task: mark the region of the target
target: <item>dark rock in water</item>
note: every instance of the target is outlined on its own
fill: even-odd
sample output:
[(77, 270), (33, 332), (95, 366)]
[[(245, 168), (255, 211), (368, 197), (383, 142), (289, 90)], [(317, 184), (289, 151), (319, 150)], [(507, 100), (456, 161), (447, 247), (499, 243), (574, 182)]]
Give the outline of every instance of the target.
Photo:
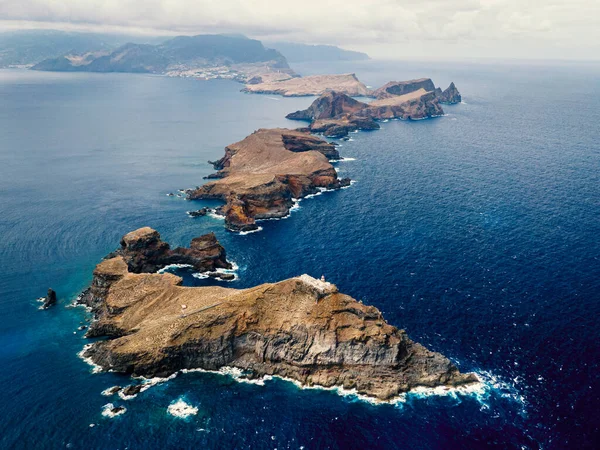
[(82, 325), (78, 327), (78, 330), (81, 331), (85, 330), (87, 327), (84, 325)]
[(174, 196), (174, 193), (171, 192), (166, 195), (171, 197)]
[(119, 386), (114, 386), (104, 391), (103, 394), (108, 396), (113, 395), (119, 392), (122, 388)]
[(452, 81), (448, 88), (442, 92), (439, 88), (436, 91), (439, 102), (444, 103), (453, 104), (460, 103), (462, 100), (460, 93)]
[(42, 308), (46, 309), (55, 304), (57, 300), (56, 292), (53, 289), (49, 288), (47, 292), (47, 294), (44, 298)]
[(235, 279), (235, 275), (230, 273), (210, 272), (207, 275), (212, 278), (215, 278), (220, 279), (226, 281), (234, 280)]
[(112, 416), (116, 416), (122, 414), (126, 412), (126, 408), (121, 406), (116, 406), (118, 407), (113, 407), (109, 409), (109, 411)]
[(235, 279), (235, 275), (231, 273), (220, 273), (220, 278), (225, 281), (230, 281)]
[(204, 216), (207, 214), (209, 210), (206, 208), (201, 208), (201, 209), (194, 211), (188, 211), (187, 214), (192, 217), (199, 217)]
[(142, 389), (142, 385), (130, 385), (126, 387), (121, 391), (124, 396), (134, 396), (138, 394), (141, 390)]

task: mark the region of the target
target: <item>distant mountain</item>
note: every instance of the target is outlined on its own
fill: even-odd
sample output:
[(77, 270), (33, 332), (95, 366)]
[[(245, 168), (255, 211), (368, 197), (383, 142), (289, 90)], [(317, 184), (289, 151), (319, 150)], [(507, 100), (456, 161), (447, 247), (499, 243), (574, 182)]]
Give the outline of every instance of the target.
[[(132, 36), (75, 32), (68, 32), (53, 30), (25, 30), (21, 31), (7, 32), (0, 33), (0, 67), (36, 64), (46, 59), (59, 57), (66, 54), (81, 54), (89, 52), (104, 51), (116, 48), (121, 45), (132, 40)], [(159, 43), (167, 38), (139, 37), (138, 42), (151, 43)]]
[(267, 63), (269, 67), (277, 69), (289, 69), (286, 58), (276, 50), (265, 48), (260, 41), (237, 35), (200, 35), (196, 36), (181, 36), (170, 39), (158, 45), (128, 43), (110, 52), (103, 52), (95, 54), (77, 55), (70, 54), (55, 58), (45, 60), (34, 66), (33, 70), (64, 71), (109, 72), (165, 73), (175, 68), (179, 70), (195, 69), (203, 67), (226, 66), (237, 64)]
[(297, 62), (326, 61), (342, 61), (367, 60), (371, 58), (365, 53), (347, 50), (335, 46), (327, 45), (311, 45), (288, 42), (265, 43), (270, 47), (276, 49), (284, 55), (290, 63)]

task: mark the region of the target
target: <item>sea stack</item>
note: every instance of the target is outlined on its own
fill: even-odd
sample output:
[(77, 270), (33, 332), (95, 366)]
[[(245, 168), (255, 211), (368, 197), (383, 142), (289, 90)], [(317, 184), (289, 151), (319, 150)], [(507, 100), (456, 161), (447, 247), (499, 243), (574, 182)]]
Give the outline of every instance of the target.
[(47, 292), (47, 294), (43, 299), (43, 303), (42, 307), (43, 309), (47, 309), (57, 303), (57, 297), (56, 293), (53, 289), (49, 288)]

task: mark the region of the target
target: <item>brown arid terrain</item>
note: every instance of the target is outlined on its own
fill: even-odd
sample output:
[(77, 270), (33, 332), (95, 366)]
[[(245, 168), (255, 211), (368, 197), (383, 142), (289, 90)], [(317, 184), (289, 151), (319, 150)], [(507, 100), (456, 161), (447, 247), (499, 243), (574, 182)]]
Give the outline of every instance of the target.
[(227, 228), (233, 231), (250, 231), (258, 228), (255, 220), (286, 217), (295, 200), (316, 193), (321, 189), (335, 189), (349, 185), (349, 179), (340, 180), (329, 160), (340, 158), (334, 145), (303, 131), (284, 129), (260, 129), (241, 141), (227, 146), (224, 157), (212, 164), (219, 171), (210, 177), (215, 179), (198, 188), (187, 191), (187, 199), (218, 199), (227, 203), (216, 211), (224, 216)]
[(274, 94), (288, 97), (299, 96), (313, 96), (320, 95), (330, 90), (342, 92), (350, 96), (364, 96), (369, 95), (369, 90), (363, 83), (359, 81), (355, 74), (344, 74), (340, 75), (317, 75), (302, 77), (297, 77), (280, 81), (262, 82), (254, 84), (247, 84), (243, 91), (249, 93)]
[[(132, 273), (122, 255), (106, 259), (95, 268), (92, 286), (82, 301), (91, 306), (97, 319), (90, 328), (88, 337), (106, 337), (86, 347), (83, 355), (104, 370), (143, 376), (167, 376), (184, 369), (218, 370), (223, 367), (234, 367), (242, 370), (250, 378), (274, 375), (294, 380), (308, 386), (341, 387), (381, 400), (388, 400), (417, 387), (454, 387), (476, 383), (479, 379), (473, 374), (463, 374), (446, 358), (410, 340), (404, 331), (386, 323), (379, 311), (339, 292), (335, 285), (306, 275), (241, 290), (218, 287), (183, 287), (181, 277), (168, 273)], [(148, 254), (139, 241), (140, 245), (136, 251), (141, 255)], [(141, 234), (148, 235), (148, 229), (142, 229)]]

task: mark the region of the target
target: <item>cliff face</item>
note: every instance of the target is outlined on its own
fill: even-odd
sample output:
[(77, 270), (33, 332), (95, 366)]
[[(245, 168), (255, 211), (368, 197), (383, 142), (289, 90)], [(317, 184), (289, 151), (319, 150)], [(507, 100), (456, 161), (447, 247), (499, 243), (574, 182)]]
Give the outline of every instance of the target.
[[(172, 250), (168, 243), (162, 241), (158, 232), (148, 227), (144, 227), (126, 234), (121, 240), (119, 249), (107, 256), (107, 260), (97, 266), (91, 287), (80, 297), (80, 302), (91, 307), (96, 307), (106, 296), (110, 285), (118, 278), (118, 274), (123, 270), (132, 273), (154, 273), (170, 264), (183, 264), (192, 266), (198, 272), (213, 272), (215, 277), (221, 277), (220, 273), (215, 272), (218, 269), (230, 269), (232, 264), (227, 261), (225, 250), (218, 241), (213, 232), (193, 239), (189, 248), (178, 247)], [(124, 263), (125, 270), (121, 267)]]
[(342, 92), (334, 91), (328, 91), (315, 100), (307, 109), (288, 114), (285, 118), (297, 120), (308, 120), (331, 119), (344, 114), (352, 114), (366, 107), (367, 104), (356, 100)]
[(405, 332), (387, 324), (378, 309), (363, 304), (339, 292), (335, 286), (306, 275), (276, 283), (240, 290), (217, 287), (182, 287), (180, 278), (170, 274), (131, 274), (121, 255), (100, 263), (94, 273), (94, 284), (103, 287), (101, 298), (94, 308), (98, 319), (89, 331), (94, 336), (106, 336), (107, 340), (95, 342), (84, 353), (105, 370), (145, 376), (166, 376), (183, 369), (215, 370), (227, 365), (245, 370), (249, 377), (276, 375), (293, 379), (307, 385), (342, 386), (347, 389), (355, 389), (362, 394), (386, 400), (419, 386), (454, 386), (477, 382), (474, 374), (461, 374), (449, 360), (410, 340)]
[(278, 218), (286, 216), (294, 203), (292, 199), (318, 192), (319, 188), (334, 189), (350, 184), (348, 179), (339, 180), (333, 166), (329, 163), (329, 159), (338, 159), (339, 155), (334, 145), (301, 131), (284, 129), (261, 129), (239, 142), (228, 146), (225, 151), (225, 156), (213, 164), (219, 172), (214, 176), (217, 180), (209, 182), (199, 188), (187, 192), (188, 199), (218, 199), (227, 203), (217, 211), (224, 215), (227, 228), (233, 231), (249, 231), (257, 229), (256, 219)]
[(343, 93), (334, 91), (325, 93), (317, 99), (305, 110), (297, 111), (286, 116), (289, 119), (312, 120), (309, 126), (310, 131), (323, 134), (329, 137), (342, 137), (353, 131), (360, 130), (372, 130), (380, 128), (375, 120), (381, 120), (398, 118), (403, 119), (421, 119), (443, 115), (444, 111), (440, 105), (435, 91), (428, 92), (421, 88), (417, 90), (403, 95), (396, 96), (392, 95), (367, 103), (360, 102)]
[(392, 81), (377, 89), (370, 94), (377, 99), (383, 99), (407, 94), (422, 89), (427, 92), (435, 90), (435, 86), (430, 78), (423, 78), (419, 79), (404, 81)]
[(249, 84), (241, 91), (249, 93), (253, 93), (272, 94), (286, 96), (306, 96), (321, 95), (331, 90), (342, 92), (350, 96), (364, 96), (369, 94), (369, 91), (365, 85), (356, 78), (355, 74), (345, 74), (341, 75), (318, 75), (302, 77), (298, 77), (281, 81), (266, 82), (254, 84)]
[(413, 120), (439, 116), (445, 113), (439, 103), (435, 91), (427, 92), (422, 89), (418, 90), (404, 95), (385, 98), (371, 102), (367, 107), (354, 114), (357, 116), (381, 120), (397, 118), (404, 119), (413, 119)]

